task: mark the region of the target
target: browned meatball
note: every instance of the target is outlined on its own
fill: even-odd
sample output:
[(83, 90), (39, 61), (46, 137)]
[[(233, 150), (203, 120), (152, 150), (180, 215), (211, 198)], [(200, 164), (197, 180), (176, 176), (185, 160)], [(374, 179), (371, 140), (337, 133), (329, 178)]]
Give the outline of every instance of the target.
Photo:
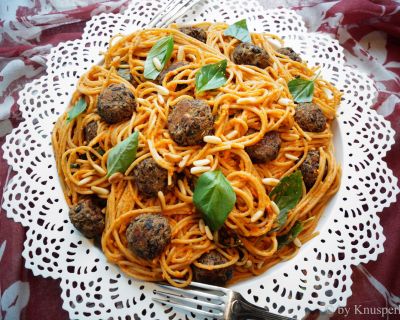
[[(209, 270), (197, 267), (193, 265), (193, 277), (195, 281), (205, 283), (216, 285), (223, 286), (232, 278), (233, 274), (233, 267), (228, 267), (216, 269)], [(202, 255), (198, 260), (199, 263), (207, 265), (214, 266), (226, 263), (227, 259), (216, 250), (213, 250), (209, 252)]]
[(262, 48), (252, 44), (248, 43), (241, 43), (234, 49), (233, 54), (233, 60), (236, 64), (245, 65), (251, 65), (256, 66), (263, 69), (269, 66), (269, 56), (267, 52)]
[(242, 243), (240, 239), (235, 231), (224, 226), (222, 226), (218, 231), (218, 243), (222, 246), (226, 248), (228, 248), (237, 247), (242, 245)]
[(207, 34), (205, 30), (201, 28), (193, 27), (183, 27), (179, 29), (179, 31), (202, 42), (205, 43), (206, 43), (207, 38)]
[(325, 130), (326, 126), (326, 118), (320, 108), (316, 104), (312, 103), (300, 103), (296, 108), (294, 119), (304, 131), (313, 132), (321, 132)]
[(134, 219), (129, 225), (126, 231), (126, 236), (128, 243), (128, 248), (137, 256), (147, 260), (151, 260), (160, 255), (171, 241), (171, 229), (167, 218), (159, 214), (141, 214)]
[(104, 216), (101, 211), (102, 209), (97, 202), (90, 198), (86, 198), (78, 202), (77, 204), (70, 208), (69, 217), (71, 222), (85, 237), (90, 238), (101, 235), (104, 229), (105, 223)]
[(96, 121), (91, 121), (85, 126), (84, 131), (84, 137), (87, 144), (97, 136), (98, 125)]
[(172, 138), (178, 145), (187, 146), (201, 144), (203, 141), (203, 137), (210, 134), (213, 129), (213, 117), (211, 113), (211, 110), (207, 103), (202, 100), (194, 100), (186, 99), (179, 102), (168, 116), (168, 129)]
[(291, 60), (299, 62), (302, 62), (302, 58), (301, 60), (300, 55), (295, 52), (292, 48), (288, 47), (284, 47), (277, 50), (277, 52), (283, 55), (284, 55), (288, 56)]
[(310, 150), (307, 155), (306, 158), (299, 168), (302, 173), (303, 177), (303, 180), (307, 188), (308, 189), (312, 188), (318, 176), (319, 166), (320, 154), (318, 150)]
[[(245, 149), (251, 159), (253, 163), (267, 163), (277, 158), (280, 149), (281, 141), (279, 133), (275, 131), (270, 131), (272, 132), (267, 132), (261, 140), (255, 144), (247, 147)], [(249, 130), (249, 133), (254, 133), (254, 130)]]
[(132, 116), (133, 112), (136, 108), (135, 98), (133, 94), (125, 85), (121, 84), (111, 84), (103, 90), (100, 94), (98, 99), (97, 110), (102, 119), (108, 124), (112, 124), (127, 120)]
[[(162, 71), (158, 76), (156, 80), (161, 86), (164, 79), (167, 74), (168, 73), (180, 67), (184, 66), (188, 64), (188, 62), (184, 61), (180, 61), (182, 62), (177, 62), (173, 63), (167, 68)], [(178, 87), (182, 87), (181, 85), (178, 85)], [(176, 89), (180, 90), (178, 88)]]
[(167, 189), (168, 181), (168, 171), (165, 169), (159, 166), (153, 158), (146, 158), (138, 164), (135, 168), (133, 172), (134, 180), (139, 192), (147, 197), (152, 197), (157, 196), (158, 191), (164, 191)]

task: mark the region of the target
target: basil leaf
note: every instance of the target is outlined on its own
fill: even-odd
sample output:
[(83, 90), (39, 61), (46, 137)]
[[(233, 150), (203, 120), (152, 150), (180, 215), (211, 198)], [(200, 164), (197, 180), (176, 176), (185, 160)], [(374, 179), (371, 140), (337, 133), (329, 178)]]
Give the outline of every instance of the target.
[(67, 123), (68, 123), (74, 119), (87, 109), (87, 104), (84, 98), (80, 98), (75, 104), (72, 108), (68, 113), (67, 120), (66, 118)]
[(114, 147), (111, 150), (108, 155), (107, 164), (107, 177), (108, 177), (117, 172), (124, 173), (133, 161), (135, 160), (138, 143), (139, 132), (137, 130), (126, 139), (119, 143)]
[[(144, 70), (144, 77), (147, 79), (155, 80), (164, 67), (166, 63), (170, 58), (172, 54), (173, 48), (174, 43), (173, 36), (168, 36), (163, 38), (156, 42), (156, 43), (152, 48), (147, 56), (145, 63)], [(153, 63), (153, 58), (157, 58), (160, 62), (161, 68), (159, 71)]]
[(277, 228), (274, 229), (274, 231), (279, 230), (283, 226), (287, 219), (287, 215), (289, 211), (295, 207), (299, 201), (302, 195), (302, 176), (301, 171), (298, 170), (290, 175), (283, 178), (279, 183), (271, 192), (269, 196), (272, 200), (276, 203), (280, 210), (276, 223), (277, 223)]
[(226, 73), (227, 61), (226, 59), (218, 62), (214, 64), (209, 64), (202, 67), (196, 74), (195, 79), (196, 91), (201, 92), (218, 88), (224, 85), (227, 81), (225, 73)]
[(203, 173), (199, 178), (196, 184), (193, 197), (193, 201), (195, 206), (201, 213), (207, 225), (214, 231), (219, 229), (224, 223), (229, 214), (232, 210), (236, 201), (236, 195), (230, 183), (220, 170)]
[(246, 42), (251, 43), (251, 37), (247, 27), (247, 23), (245, 18), (231, 25), (224, 31), (224, 35), (229, 36), (231, 36), (243, 42)]
[(117, 70), (118, 75), (122, 78), (130, 82), (132, 80), (132, 76), (130, 72), (130, 69), (128, 68), (121, 68)]
[(300, 78), (297, 78), (290, 81), (289, 80), (288, 87), (290, 92), (293, 97), (294, 101), (299, 103), (304, 102), (311, 102), (313, 98), (314, 90), (314, 80), (308, 80)]
[(301, 221), (296, 221), (296, 223), (294, 225), (287, 234), (280, 236), (277, 237), (278, 245), (278, 249), (279, 249), (288, 244), (292, 242), (300, 233), (303, 229), (303, 225)]

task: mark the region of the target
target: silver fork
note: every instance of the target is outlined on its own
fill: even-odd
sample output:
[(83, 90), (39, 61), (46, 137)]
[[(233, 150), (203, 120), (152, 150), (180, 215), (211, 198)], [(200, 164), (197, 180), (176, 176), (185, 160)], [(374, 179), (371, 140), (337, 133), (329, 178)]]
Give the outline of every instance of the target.
[(242, 295), (229, 289), (196, 282), (192, 282), (188, 289), (178, 288), (164, 284), (157, 284), (161, 287), (169, 291), (154, 290), (153, 293), (164, 298), (164, 300), (153, 296), (153, 300), (162, 304), (178, 308), (184, 311), (194, 313), (198, 315), (215, 319), (232, 320), (242, 320), (246, 319), (263, 320), (284, 320), (293, 319), (269, 312), (265, 309), (250, 303), (244, 299)]
[(149, 23), (147, 28), (162, 28), (169, 25), (188, 11), (192, 7), (202, 0), (179, 0), (177, 1), (170, 1), (167, 6), (158, 11), (157, 13)]

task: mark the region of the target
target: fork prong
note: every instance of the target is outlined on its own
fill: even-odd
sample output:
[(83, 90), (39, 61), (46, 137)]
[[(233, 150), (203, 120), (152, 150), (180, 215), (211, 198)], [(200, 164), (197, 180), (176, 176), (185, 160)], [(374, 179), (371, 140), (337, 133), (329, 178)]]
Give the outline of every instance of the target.
[(182, 0), (184, 1), (180, 2), (173, 7), (163, 18), (160, 22), (156, 23), (155, 26), (156, 27), (160, 28), (166, 26), (170, 23), (175, 20), (177, 16), (180, 16), (185, 13), (188, 9), (194, 5), (192, 0)]
[(220, 311), (216, 313), (214, 313), (183, 305), (172, 302), (171, 301), (157, 298), (155, 298), (153, 296), (152, 300), (160, 303), (165, 304), (169, 306), (175, 307), (185, 311), (192, 312), (201, 315), (216, 318), (214, 317), (219, 317), (219, 318), (223, 316), (223, 312)]
[(215, 309), (222, 311), (224, 311), (225, 307), (225, 304), (217, 304), (204, 301), (203, 300), (193, 299), (183, 296), (177, 295), (170, 293), (162, 291), (154, 290), (154, 293), (167, 298), (171, 301), (176, 301), (184, 303), (182, 304), (190, 303), (192, 304)]
[[(194, 0), (190, 1), (189, 1), (185, 4), (181, 6), (179, 10), (175, 10), (176, 12), (170, 16), (169, 16), (164, 20), (163, 21), (161, 27), (166, 26), (167, 26), (173, 22), (184, 14), (191, 8), (201, 1), (201, 0)], [(189, 4), (189, 6), (186, 5)]]
[(148, 24), (147, 26), (150, 28), (152, 28), (163, 18), (163, 14), (167, 12), (168, 12), (179, 3), (183, 0), (179, 0), (177, 1), (170, 1), (166, 6), (162, 8), (158, 11), (157, 12)]
[(227, 289), (222, 287), (211, 285), (206, 284), (192, 281), (190, 284), (190, 286), (208, 290), (213, 291), (221, 292), (227, 294), (230, 292), (230, 289)]
[(208, 293), (201, 291), (197, 291), (188, 289), (184, 289), (167, 285), (161, 284), (157, 284), (161, 287), (165, 288), (165, 289), (177, 292), (180, 294), (185, 295), (189, 294), (193, 296), (197, 296), (210, 299), (216, 300), (223, 301), (222, 298), (224, 297)]

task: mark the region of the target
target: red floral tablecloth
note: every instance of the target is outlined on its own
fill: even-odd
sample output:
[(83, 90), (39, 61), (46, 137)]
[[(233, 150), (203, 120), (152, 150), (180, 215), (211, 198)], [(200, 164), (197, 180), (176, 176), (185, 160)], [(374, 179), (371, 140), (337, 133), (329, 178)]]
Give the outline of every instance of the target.
[[(266, 8), (287, 7), (294, 9), (303, 16), (310, 31), (318, 31), (328, 33), (339, 40), (345, 51), (347, 62), (369, 74), (375, 80), (379, 95), (374, 108), (390, 122), (396, 131), (396, 143), (385, 159), (396, 176), (400, 176), (400, 148), (400, 3), (395, 1), (342, 0), (338, 1), (304, 0), (260, 0)], [(16, 102), (19, 90), (28, 82), (44, 74), (46, 67), (46, 55), (52, 47), (60, 42), (80, 38), (86, 21), (93, 16), (105, 12), (119, 12), (125, 9), (129, 1), (125, 0), (67, 0), (0, 0), (0, 146), (5, 142), (5, 136), (22, 121)], [(68, 319), (68, 313), (63, 310), (60, 295), (59, 281), (33, 276), (31, 271), (25, 268), (21, 254), (26, 233), (22, 226), (8, 219), (2, 211), (0, 215), (0, 320), (29, 319)], [(346, 308), (341, 308), (334, 314), (321, 314), (314, 312), (309, 315), (309, 319), (400, 319), (400, 274), (398, 253), (400, 248), (400, 204), (396, 203), (385, 210), (380, 216), (386, 238), (385, 251), (377, 261), (353, 268), (353, 294), (348, 301)], [(3, 159), (0, 148), (0, 194), (12, 174), (11, 170)], [(391, 310), (394, 314), (381, 314)]]

